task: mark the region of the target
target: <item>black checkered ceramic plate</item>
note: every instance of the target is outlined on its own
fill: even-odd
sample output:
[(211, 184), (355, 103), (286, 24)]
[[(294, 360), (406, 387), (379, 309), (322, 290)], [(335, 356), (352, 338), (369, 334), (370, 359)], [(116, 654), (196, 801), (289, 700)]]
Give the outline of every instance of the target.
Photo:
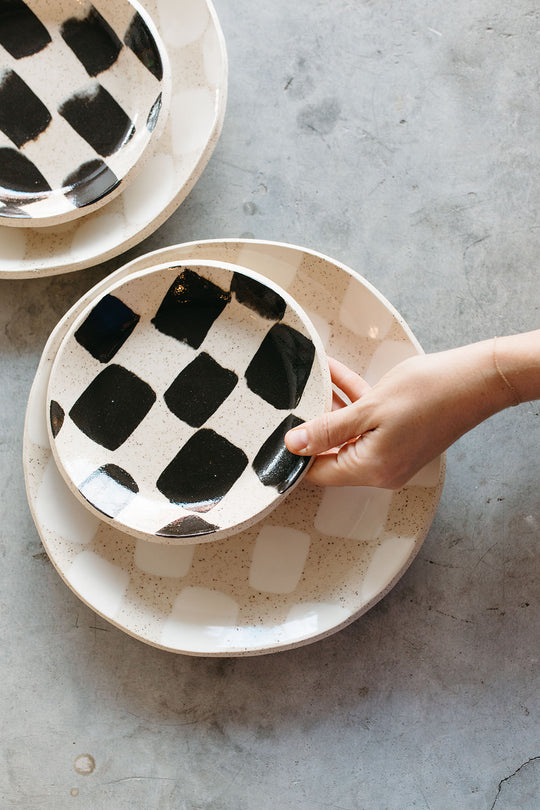
[(150, 17), (138, 4), (122, 0), (0, 0), (0, 224), (23, 226), (48, 226), (74, 219), (97, 209), (119, 194), (142, 166), (156, 134), (160, 132), (166, 117), (170, 88), (169, 66), (164, 47)]
[(309, 466), (308, 458), (291, 455), (284, 445), (284, 435), (291, 428), (331, 407), (331, 383), (323, 345), (310, 321), (287, 293), (263, 277), (234, 265), (200, 262), (186, 265), (166, 265), (147, 270), (113, 286), (79, 317), (63, 340), (53, 367), (47, 396), (50, 439), (58, 467), (74, 493), (101, 516), (135, 536), (167, 543), (190, 543), (218, 539), (248, 527), (269, 512), (297, 484)]

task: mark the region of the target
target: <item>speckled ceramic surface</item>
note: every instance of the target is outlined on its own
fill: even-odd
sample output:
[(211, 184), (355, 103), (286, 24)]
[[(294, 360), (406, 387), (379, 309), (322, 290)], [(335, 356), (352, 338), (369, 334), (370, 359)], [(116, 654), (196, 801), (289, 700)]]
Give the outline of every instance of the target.
[(170, 94), (170, 69), (164, 46), (150, 17), (138, 3), (125, 0), (5, 0), (0, 6), (0, 224), (29, 227), (58, 225), (97, 210), (121, 192), (145, 163), (152, 140), (160, 135), (168, 110)]
[(139, 538), (171, 544), (213, 541), (244, 530), (270, 512), (299, 483), (311, 459), (290, 454), (283, 439), (289, 429), (332, 408), (332, 388), (324, 346), (309, 319), (286, 292), (261, 275), (235, 265), (214, 262), (174, 263), (144, 270), (112, 285), (75, 320), (58, 350), (50, 376), (47, 399), (49, 438), (58, 467), (71, 490), (101, 518)]
[(144, 0), (140, 4), (152, 19), (164, 43), (170, 66), (172, 90), (168, 115), (162, 132), (151, 145), (149, 159), (122, 193), (95, 212), (58, 227), (44, 228), (10, 228), (0, 225), (0, 278), (43, 276), (77, 270), (104, 261), (135, 245), (163, 223), (185, 198), (204, 169), (220, 135), (225, 111), (227, 88), (227, 60), (224, 40), (214, 8), (209, 0)]
[(306, 644), (336, 631), (364, 613), (394, 585), (418, 553), (438, 505), (444, 478), (444, 456), (434, 461), (398, 492), (365, 488), (318, 488), (304, 481), (262, 522), (231, 538), (210, 543), (173, 547), (137, 540), (97, 519), (71, 492), (58, 472), (50, 447), (46, 421), (46, 395), (51, 367), (62, 339), (78, 314), (112, 282), (160, 262), (207, 259), (236, 262), (270, 278), (294, 296), (315, 324), (329, 354), (348, 364), (372, 383), (402, 359), (422, 351), (412, 333), (391, 305), (366, 281), (340, 263), (306, 249), (274, 243), (232, 240), (183, 244), (140, 257), (87, 293), (58, 324), (45, 347), (28, 402), (24, 447), (24, 465), (29, 504), (46, 551), (67, 585), (92, 609), (124, 631), (145, 642), (175, 652), (197, 655), (231, 656), (261, 654)]

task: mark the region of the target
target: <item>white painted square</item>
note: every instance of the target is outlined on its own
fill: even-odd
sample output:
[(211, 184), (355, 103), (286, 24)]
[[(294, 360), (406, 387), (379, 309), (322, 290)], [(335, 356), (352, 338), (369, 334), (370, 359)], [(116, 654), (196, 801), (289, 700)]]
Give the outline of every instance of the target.
[(77, 555), (67, 572), (67, 579), (69, 583), (82, 600), (88, 602), (96, 612), (113, 619), (120, 608), (129, 584), (129, 572), (107, 561), (94, 552), (87, 550)]
[(190, 569), (195, 549), (195, 545), (168, 546), (139, 539), (136, 544), (134, 559), (135, 565), (147, 574), (164, 577), (181, 578), (187, 575)]
[(228, 650), (236, 645), (235, 631), (239, 610), (237, 602), (222, 592), (200, 587), (186, 587), (179, 595), (175, 601), (171, 612), (164, 625), (161, 637), (161, 644), (172, 649), (202, 653)]
[(379, 381), (382, 376), (397, 364), (410, 357), (414, 356), (418, 353), (414, 346), (407, 341), (384, 341), (375, 351), (369, 364), (363, 376), (366, 381), (371, 385)]
[[(172, 142), (174, 155), (180, 158), (204, 147), (209, 133), (212, 129), (216, 115), (216, 107), (215, 96), (208, 87), (191, 87), (174, 92), (169, 113), (171, 120), (171, 127), (175, 135)], [(197, 121), (197, 126), (187, 125), (187, 122)]]
[(280, 248), (275, 246), (267, 246), (268, 253), (263, 256), (260, 246), (252, 249), (248, 243), (240, 251), (235, 264), (249, 268), (256, 268), (256, 272), (267, 277), (284, 289), (289, 289), (303, 260), (302, 252), (282, 254)]
[(46, 467), (40, 487), (38, 491), (35, 505), (37, 518), (41, 527), (72, 543), (80, 545), (88, 544), (93, 538), (97, 531), (100, 524), (99, 519), (81, 504), (71, 492), (60, 475), (52, 456)]
[(264, 526), (259, 533), (254, 547), (249, 578), (249, 585), (256, 590), (272, 593), (290, 593), (295, 590), (301, 578), (309, 551), (311, 539), (309, 534), (294, 529), (281, 526)]
[(346, 292), (343, 298), (340, 310), (340, 320), (343, 325), (359, 337), (368, 338), (379, 341), (385, 338), (394, 322), (394, 316), (385, 303), (376, 298), (371, 290), (366, 289), (359, 283), (357, 278), (351, 278)]
[(360, 595), (364, 604), (380, 594), (388, 588), (393, 579), (399, 575), (410, 556), (414, 547), (415, 542), (414, 538), (391, 537), (384, 540), (377, 548), (371, 560), (360, 590)]
[(308, 638), (312, 636), (332, 630), (340, 624), (346, 622), (350, 615), (349, 611), (344, 607), (336, 604), (312, 602), (298, 603), (290, 610), (284, 627), (287, 641), (292, 642), (298, 639)]
[(173, 49), (178, 49), (184, 47), (202, 36), (209, 22), (209, 11), (206, 3), (195, 3), (191, 2), (183, 3), (180, 11), (178, 0), (162, 0), (158, 3), (159, 25), (161, 35), (168, 46)]
[(348, 487), (330, 488), (325, 489), (323, 497), (315, 519), (315, 529), (326, 535), (339, 537), (361, 541), (369, 541), (378, 536), (384, 528), (393, 493), (391, 490), (369, 487)]
[(310, 310), (304, 307), (306, 313), (311, 321), (323, 344), (326, 348), (329, 342), (331, 334), (331, 325), (325, 317), (312, 310)]

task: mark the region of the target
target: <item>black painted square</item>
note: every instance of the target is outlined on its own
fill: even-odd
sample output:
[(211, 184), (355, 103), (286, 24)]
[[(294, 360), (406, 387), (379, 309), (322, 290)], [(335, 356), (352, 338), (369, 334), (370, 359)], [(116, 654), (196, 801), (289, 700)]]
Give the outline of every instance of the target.
[(24, 58), (40, 51), (51, 42), (51, 38), (46, 28), (30, 8), (21, 0), (3, 0), (0, 4), (0, 44), (16, 59)]
[(78, 343), (86, 349), (93, 357), (101, 362), (106, 363), (110, 361), (132, 333), (139, 320), (140, 316), (118, 298), (109, 293), (99, 301), (81, 325), (76, 331), (74, 336)]
[(0, 74), (0, 128), (10, 139), (19, 148), (29, 141), (38, 137), (48, 126), (52, 119), (49, 111), (39, 98), (16, 72), (9, 69)]
[(104, 369), (90, 384), (71, 408), (69, 415), (79, 429), (95, 442), (111, 450), (115, 450), (123, 444), (142, 421), (156, 400), (155, 392), (147, 383), (128, 370), (116, 364), (111, 364)]
[(157, 45), (145, 22), (137, 12), (133, 17), (126, 31), (124, 38), (124, 42), (135, 54), (144, 66), (160, 81), (163, 79), (163, 66)]
[(112, 28), (93, 6), (84, 18), (70, 18), (63, 23), (60, 29), (62, 37), (77, 57), (90, 76), (95, 76), (112, 66), (117, 59), (122, 47), (122, 43)]
[(165, 401), (169, 409), (179, 418), (193, 427), (201, 427), (226, 399), (237, 384), (238, 377), (234, 372), (224, 368), (209, 355), (203, 352), (196, 357), (191, 363), (182, 370), (164, 394)]
[(51, 400), (50, 404), (49, 413), (50, 422), (52, 434), (54, 438), (58, 435), (64, 423), (65, 413), (60, 404), (56, 400)]
[(89, 503), (105, 515), (114, 518), (129, 504), (139, 491), (137, 483), (127, 471), (115, 464), (107, 464), (92, 472), (79, 487), (81, 493)]
[(202, 428), (190, 438), (160, 476), (157, 481), (157, 487), (168, 500), (191, 510), (204, 512), (214, 507), (227, 493), (241, 475), (248, 463), (247, 457), (242, 450), (212, 430)]
[(310, 457), (294, 455), (287, 448), (284, 441), (284, 437), (289, 430), (300, 425), (303, 421), (291, 413), (278, 427), (265, 442), (254, 459), (252, 466), (263, 485), (275, 487), (281, 495), (294, 483), (310, 461)]
[(288, 325), (277, 323), (270, 329), (246, 371), (246, 381), (250, 389), (277, 409), (294, 409), (299, 402), (310, 374), (315, 354), (315, 348), (311, 340)]
[(83, 163), (63, 180), (63, 186), (68, 189), (64, 194), (77, 208), (81, 208), (98, 200), (113, 190), (120, 182), (114, 173), (105, 162), (99, 159)]
[(128, 115), (109, 92), (98, 82), (88, 87), (75, 93), (60, 105), (58, 111), (79, 135), (99, 154), (104, 157), (111, 155), (124, 145), (132, 136), (134, 132), (134, 126)]
[(191, 270), (185, 269), (175, 280), (167, 292), (152, 322), (159, 331), (188, 344), (194, 348), (199, 348), (211, 327), (231, 299), (231, 294)]
[(215, 532), (219, 527), (206, 521), (198, 515), (187, 515), (174, 521), (156, 532), (156, 536), (177, 537), (195, 537)]
[(234, 272), (231, 284), (231, 290), (235, 295), (240, 303), (255, 311), (262, 317), (269, 320), (281, 320), (286, 310), (286, 303), (281, 295), (258, 281), (242, 274)]
[(162, 105), (162, 94), (160, 93), (157, 97), (150, 110), (147, 117), (146, 124), (147, 129), (149, 132), (153, 132), (156, 126), (160, 113)]
[[(28, 194), (34, 194), (38, 195), (50, 191), (50, 186), (34, 163), (16, 149), (3, 146), (0, 150), (0, 186), (8, 190)], [(21, 199), (21, 203), (29, 201)]]

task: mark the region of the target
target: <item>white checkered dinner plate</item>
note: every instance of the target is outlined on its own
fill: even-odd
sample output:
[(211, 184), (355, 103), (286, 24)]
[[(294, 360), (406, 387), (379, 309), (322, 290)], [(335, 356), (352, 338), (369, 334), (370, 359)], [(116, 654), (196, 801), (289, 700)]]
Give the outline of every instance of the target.
[(222, 240), (184, 244), (150, 253), (126, 265), (88, 292), (61, 320), (46, 344), (29, 397), (24, 436), (24, 469), (30, 508), (47, 554), (68, 587), (97, 614), (139, 640), (169, 651), (194, 655), (227, 656), (254, 655), (296, 647), (332, 634), (363, 614), (393, 587), (417, 555), (436, 511), (444, 480), (444, 456), (429, 464), (398, 492), (361, 487), (319, 488), (304, 481), (263, 521), (232, 537), (203, 544), (168, 546), (136, 539), (100, 520), (79, 502), (62, 479), (52, 455), (46, 421), (46, 395), (51, 368), (62, 339), (80, 312), (113, 282), (159, 263), (205, 260), (225, 261), (249, 268), (273, 280), (299, 303), (315, 326), (328, 352), (373, 383), (402, 359), (422, 351), (404, 320), (370, 283), (339, 262), (307, 249), (270, 242)]

